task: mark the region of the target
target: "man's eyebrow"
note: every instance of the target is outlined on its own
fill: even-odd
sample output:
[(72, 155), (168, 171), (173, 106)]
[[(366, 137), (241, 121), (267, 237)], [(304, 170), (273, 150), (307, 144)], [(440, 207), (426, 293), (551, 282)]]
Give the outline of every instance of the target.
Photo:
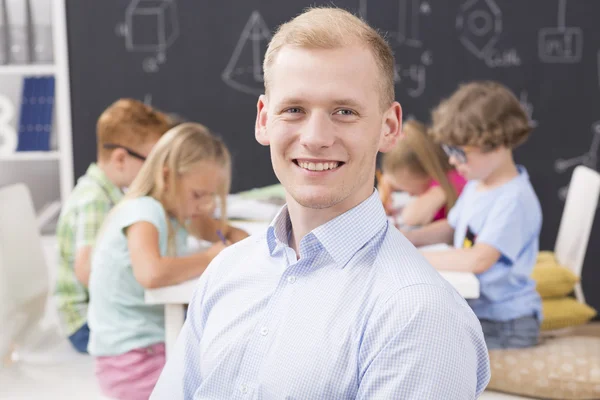
[[(363, 108), (359, 101), (351, 98), (340, 98), (334, 100), (329, 103), (335, 106), (346, 106), (354, 108)], [(291, 97), (287, 98), (283, 98), (276, 103), (279, 105), (301, 105), (305, 103), (304, 99), (297, 97)]]

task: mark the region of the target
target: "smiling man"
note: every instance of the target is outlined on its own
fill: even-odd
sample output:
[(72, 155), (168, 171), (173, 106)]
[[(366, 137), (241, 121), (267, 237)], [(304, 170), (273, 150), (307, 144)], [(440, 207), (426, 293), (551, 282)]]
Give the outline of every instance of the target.
[(264, 63), (266, 93), (258, 99), (255, 133), (258, 143), (270, 147), (274, 171), (286, 190), (287, 203), (264, 234), (253, 236), (224, 250), (204, 272), (188, 312), (188, 319), (153, 394), (153, 399), (293, 399), (476, 399), (489, 381), (488, 355), (479, 323), (462, 297), (426, 262), (400, 232), (389, 225), (377, 193), (373, 189), (377, 152), (390, 150), (401, 135), (401, 106), (394, 101), (393, 54), (383, 38), (361, 20), (338, 8), (311, 9), (281, 26), (268, 47)]

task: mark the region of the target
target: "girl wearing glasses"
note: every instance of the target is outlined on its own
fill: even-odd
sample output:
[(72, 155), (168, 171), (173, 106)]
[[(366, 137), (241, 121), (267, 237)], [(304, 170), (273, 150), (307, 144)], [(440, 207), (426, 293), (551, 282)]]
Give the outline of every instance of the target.
[(382, 164), (383, 173), (378, 188), (388, 214), (394, 214), (390, 193), (396, 191), (405, 191), (416, 198), (401, 210), (400, 220), (403, 225), (414, 226), (421, 226), (446, 217), (447, 213), (453, 206), (466, 183), (465, 179), (457, 173), (449, 163), (448, 158), (442, 149), (429, 138), (424, 125), (414, 120), (409, 120), (404, 125), (404, 138), (400, 140), (393, 150), (383, 155)]
[(164, 306), (144, 304), (144, 290), (176, 284), (201, 275), (211, 261), (229, 242), (218, 241), (205, 252), (184, 256), (188, 221), (203, 215), (212, 215), (219, 200), (223, 218), (225, 214), (225, 195), (229, 191), (230, 173), (230, 156), (225, 144), (200, 124), (184, 123), (168, 131), (154, 147), (124, 198), (109, 215), (102, 228), (93, 253), (89, 288), (90, 292), (89, 322), (91, 334), (88, 350), (96, 358), (96, 373), (101, 389), (109, 397), (119, 399), (148, 399), (165, 363), (164, 332)]

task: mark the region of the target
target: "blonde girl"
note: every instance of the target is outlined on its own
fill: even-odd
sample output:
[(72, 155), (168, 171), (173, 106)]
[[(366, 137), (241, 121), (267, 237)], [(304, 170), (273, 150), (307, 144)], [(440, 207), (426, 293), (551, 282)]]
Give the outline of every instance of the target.
[[(229, 189), (230, 175), (230, 155), (224, 143), (213, 135), (202, 124), (184, 123), (169, 130), (156, 144), (124, 198), (109, 215), (102, 229), (94, 249), (89, 287), (90, 293), (89, 321), (91, 332), (88, 350), (96, 359), (96, 375), (103, 393), (115, 399), (148, 399), (165, 363), (164, 332), (164, 306), (144, 304), (144, 289), (173, 285), (198, 276), (203, 272), (211, 261), (227, 244), (219, 240), (206, 251), (188, 256), (178, 256), (184, 252), (187, 235), (186, 226), (189, 220), (212, 214), (220, 199), (223, 219), (225, 215), (225, 196)], [(232, 229), (227, 234), (239, 233)]]
[(412, 226), (425, 225), (439, 219), (443, 219), (455, 203), (466, 182), (449, 164), (447, 155), (427, 134), (425, 126), (421, 123), (414, 120), (408, 120), (404, 125), (404, 137), (391, 152), (385, 153), (382, 159), (382, 166), (383, 174), (379, 183), (379, 190), (382, 195), (382, 200), (388, 213), (393, 213), (390, 197), (390, 193), (396, 191), (405, 191), (416, 198), (401, 210), (401, 224)]

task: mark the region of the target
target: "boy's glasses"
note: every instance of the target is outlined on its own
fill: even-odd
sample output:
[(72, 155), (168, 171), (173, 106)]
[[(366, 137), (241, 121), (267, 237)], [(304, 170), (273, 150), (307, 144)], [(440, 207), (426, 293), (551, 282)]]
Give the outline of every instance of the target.
[(142, 161), (146, 161), (146, 157), (124, 146), (116, 144), (111, 143), (107, 143), (103, 145), (104, 150), (105, 149), (115, 149), (119, 148), (125, 150), (129, 155)]
[(459, 147), (443, 144), (441, 146), (444, 151), (449, 158), (454, 156), (454, 158), (458, 163), (463, 164), (467, 162), (467, 156), (466, 151)]

